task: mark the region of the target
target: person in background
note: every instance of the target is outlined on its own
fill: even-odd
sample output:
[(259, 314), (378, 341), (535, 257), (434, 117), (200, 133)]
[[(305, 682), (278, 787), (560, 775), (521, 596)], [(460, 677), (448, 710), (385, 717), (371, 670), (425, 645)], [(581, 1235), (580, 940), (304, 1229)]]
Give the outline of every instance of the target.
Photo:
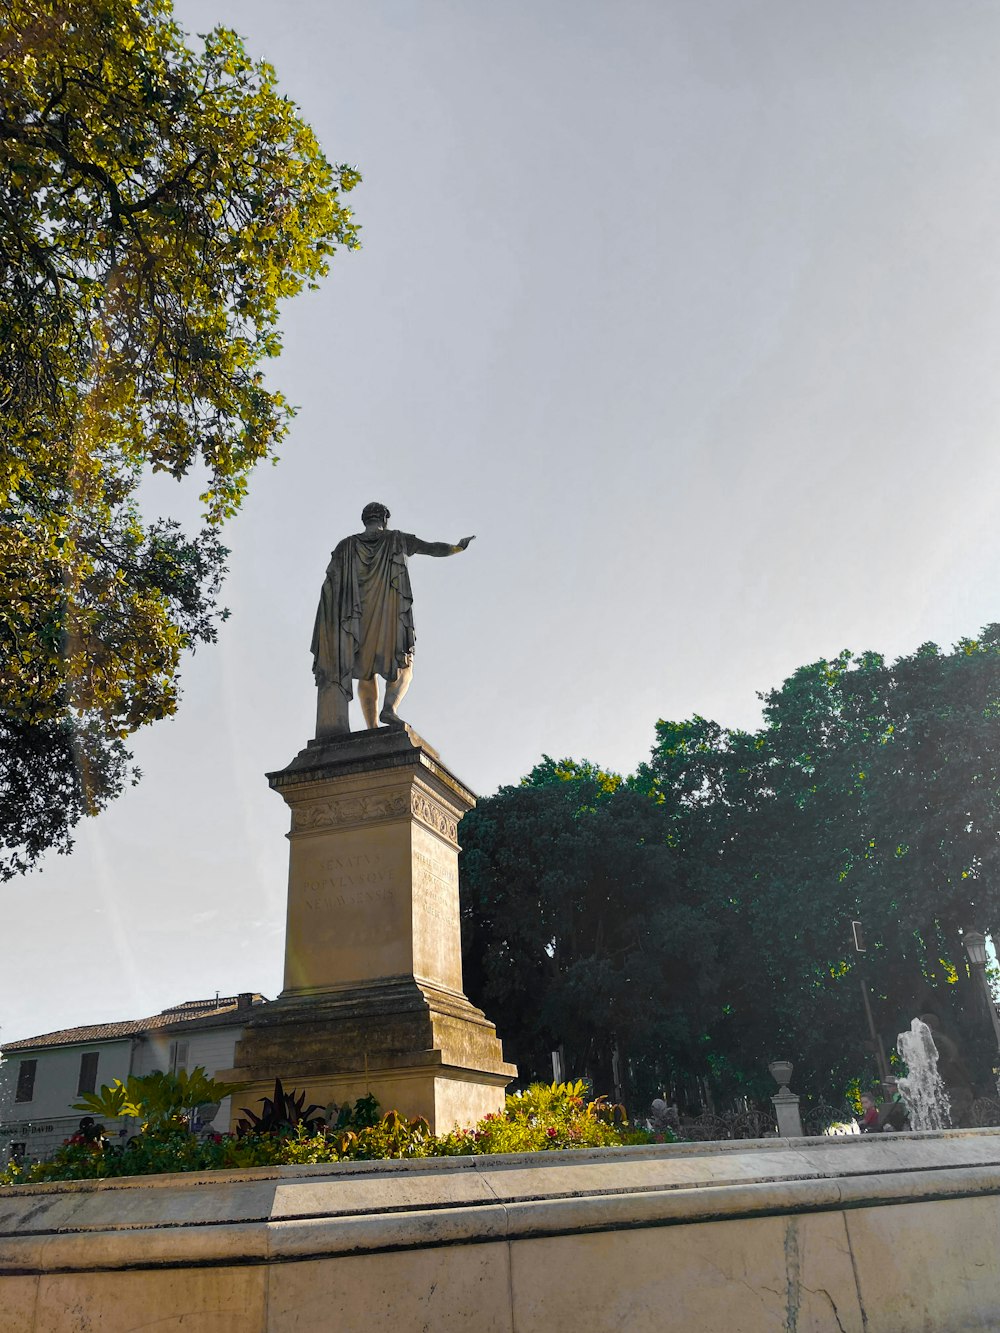
[(890, 1075), (882, 1084), (887, 1098), (878, 1108), (878, 1128), (882, 1131), (903, 1131), (909, 1128), (909, 1119), (906, 1105), (899, 1090), (896, 1078)]
[(859, 1129), (862, 1134), (876, 1132), (880, 1129), (879, 1122), (879, 1112), (873, 1095), (869, 1093), (860, 1093), (861, 1115), (857, 1117)]

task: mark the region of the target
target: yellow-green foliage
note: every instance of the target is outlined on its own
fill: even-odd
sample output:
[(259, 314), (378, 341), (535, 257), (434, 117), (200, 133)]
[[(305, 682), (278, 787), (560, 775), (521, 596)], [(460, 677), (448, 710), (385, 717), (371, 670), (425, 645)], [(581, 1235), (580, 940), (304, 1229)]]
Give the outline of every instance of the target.
[[(218, 27), (190, 47), (165, 0), (5, 0), (0, 28), (0, 175), (4, 182), (0, 235), (5, 280), (0, 285), (0, 560), (5, 582), (0, 607), (0, 747), (38, 757), (39, 775), (61, 762), (87, 768), (81, 790), (43, 790), (34, 829), (17, 803), (30, 804), (32, 783), (0, 803), (15, 811), (8, 830), (0, 810), (0, 845), (25, 848), (0, 864), (0, 875), (25, 868), (84, 812), (93, 813), (122, 785), (113, 745), (140, 726), (175, 712), (181, 652), (215, 635), (214, 599), (225, 563), (216, 530), (242, 503), (253, 466), (271, 456), (287, 430), (292, 408), (264, 377), (263, 364), (281, 350), (277, 325), (280, 303), (322, 277), (335, 250), (357, 248), (359, 234), (343, 198), (360, 180), (354, 168), (330, 164), (268, 64), (251, 59), (235, 33)], [(136, 488), (147, 472), (197, 476), (207, 527), (199, 538), (188, 540), (170, 520), (147, 521), (135, 500)]]
[[(16, 520), (5, 531), (4, 570), (10, 593), (2, 626), (18, 643), (4, 681), (34, 717), (60, 709), (68, 682), (73, 703), (129, 725), (173, 709), (167, 681), (184, 638), (154, 587), (146, 597), (129, 592), (127, 571), (104, 566), (98, 534), (118, 516), (132, 542), (142, 544), (137, 510), (122, 508), (142, 467), (182, 477), (198, 464), (204, 469), (206, 514), (217, 521), (237, 511), (253, 464), (270, 454), (288, 427), (289, 405), (264, 383), (259, 363), (281, 350), (276, 328), (279, 302), (321, 277), (336, 246), (356, 247), (358, 233), (340, 196), (359, 180), (351, 167), (332, 168), (291, 101), (278, 92), (274, 69), (250, 59), (235, 33), (219, 28), (206, 35), (201, 52), (188, 47), (166, 0), (92, 0), (70, 7), (58, 0), (9, 0), (8, 38), (0, 49), (4, 102), (0, 154), (12, 188), (2, 227), (5, 252), (15, 256), (24, 280), (4, 285), (0, 305), (7, 340), (0, 390), (7, 405), (0, 456), (0, 497)], [(122, 633), (109, 644), (102, 607), (119, 605)]]
[(189, 1072), (184, 1068), (177, 1073), (152, 1072), (143, 1076), (130, 1076), (125, 1083), (116, 1079), (112, 1085), (103, 1085), (98, 1093), (85, 1093), (81, 1102), (74, 1104), (74, 1109), (113, 1119), (128, 1117), (143, 1120), (142, 1132), (148, 1134), (160, 1133), (176, 1124), (180, 1128), (181, 1117), (198, 1107), (221, 1101), (245, 1087), (242, 1083), (227, 1083), (208, 1078), (202, 1065)]
[(513, 1153), (591, 1147), (617, 1146), (640, 1139), (645, 1142), (647, 1136), (630, 1131), (623, 1107), (611, 1105), (606, 1097), (588, 1101), (585, 1083), (578, 1081), (574, 1083), (533, 1084), (527, 1090), (507, 1096), (504, 1112), (486, 1116), (473, 1130), (457, 1131), (441, 1140), (446, 1151), (460, 1153)]

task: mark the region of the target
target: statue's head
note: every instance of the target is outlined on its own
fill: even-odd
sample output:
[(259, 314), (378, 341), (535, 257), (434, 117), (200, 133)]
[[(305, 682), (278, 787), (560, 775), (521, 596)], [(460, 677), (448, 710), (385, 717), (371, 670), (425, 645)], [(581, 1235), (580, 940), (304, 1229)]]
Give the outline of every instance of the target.
[(365, 506), (361, 516), (363, 524), (375, 523), (386, 526), (391, 516), (390, 512), (386, 506), (378, 502), (372, 502)]

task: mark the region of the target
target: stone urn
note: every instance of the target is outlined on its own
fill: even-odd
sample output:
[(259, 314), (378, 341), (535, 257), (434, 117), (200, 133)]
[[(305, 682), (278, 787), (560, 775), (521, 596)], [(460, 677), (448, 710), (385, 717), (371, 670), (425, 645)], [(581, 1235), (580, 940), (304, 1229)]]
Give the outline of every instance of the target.
[(794, 1067), (792, 1062), (783, 1060), (777, 1060), (770, 1063), (768, 1066), (769, 1071), (776, 1082), (780, 1090), (784, 1090), (788, 1087)]

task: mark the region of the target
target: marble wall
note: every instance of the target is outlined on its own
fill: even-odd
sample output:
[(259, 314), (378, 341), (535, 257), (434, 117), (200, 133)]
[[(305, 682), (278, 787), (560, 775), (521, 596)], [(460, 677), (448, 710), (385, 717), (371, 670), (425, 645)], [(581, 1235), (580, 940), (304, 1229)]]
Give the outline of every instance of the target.
[(189, 1333), (297, 1333), (330, 1328), (342, 1333), (565, 1333), (665, 1333), (893, 1333), (1000, 1328), (1000, 1270), (995, 1255), (1000, 1215), (1000, 1132), (971, 1130), (934, 1134), (685, 1145), (515, 1156), (277, 1168), (186, 1177), (26, 1187), (0, 1191), (0, 1299), (4, 1333), (118, 1333), (150, 1326)]

